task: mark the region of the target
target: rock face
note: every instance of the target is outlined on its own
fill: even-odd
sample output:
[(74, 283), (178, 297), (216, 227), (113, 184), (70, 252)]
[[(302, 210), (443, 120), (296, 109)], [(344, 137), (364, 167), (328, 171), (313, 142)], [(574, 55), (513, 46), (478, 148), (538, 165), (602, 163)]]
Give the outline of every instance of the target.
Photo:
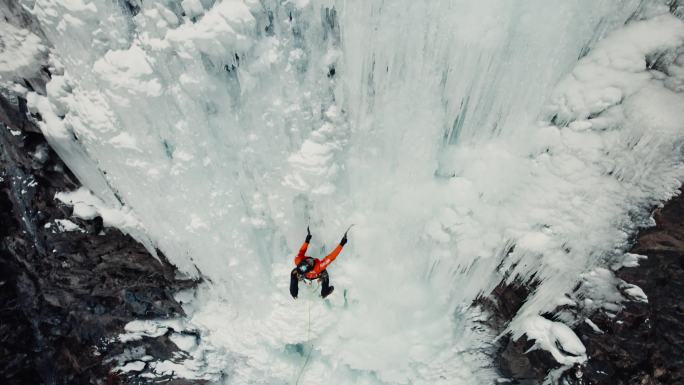
[(585, 372), (589, 383), (602, 385), (661, 384), (675, 385), (684, 384), (684, 195), (680, 195), (655, 212), (657, 225), (640, 233), (631, 252), (648, 257), (640, 260), (638, 267), (622, 268), (615, 275), (629, 283), (639, 286), (648, 297), (648, 302), (628, 302), (618, 316), (611, 319), (604, 313), (599, 313), (590, 318), (604, 333), (599, 335), (584, 323), (576, 330), (586, 347), (590, 358)]
[[(520, 385), (530, 385), (542, 383), (549, 369), (557, 365), (551, 354), (543, 350), (534, 350), (524, 353), (534, 346), (534, 341), (530, 341), (525, 336), (515, 341), (508, 334), (500, 337), (496, 343), (495, 363), (503, 378), (509, 379)], [(535, 288), (537, 284), (534, 280), (525, 283), (515, 280), (510, 283), (501, 282), (492, 292), (489, 296), (477, 298), (477, 304), (488, 311), (491, 315), (486, 322), (487, 327), (496, 332), (503, 332), (510, 320), (514, 317), (529, 295)]]
[[(175, 279), (176, 269), (166, 261), (159, 262), (130, 237), (113, 228), (103, 228), (101, 218), (86, 222), (71, 218), (71, 208), (54, 199), (56, 192), (73, 190), (79, 187), (76, 180), (56, 154), (50, 149), (41, 133), (28, 118), (24, 100), (0, 96), (0, 274), (0, 384), (90, 384), (145, 383), (139, 379), (120, 377), (110, 371), (117, 362), (111, 359), (124, 351), (124, 345), (114, 340), (127, 322), (135, 319), (176, 317), (184, 315), (182, 309), (172, 296), (178, 290), (193, 287), (195, 282)], [(158, 356), (171, 355), (176, 346), (160, 341), (141, 340), (136, 344)], [(54, 220), (67, 218), (76, 223), (82, 229), (73, 231), (62, 231)]]
[[(628, 301), (623, 304), (623, 309), (614, 316), (601, 310), (588, 317), (601, 331), (596, 330), (583, 321), (574, 330), (587, 349), (588, 361), (581, 369), (582, 377), (578, 378), (572, 369), (561, 374), (556, 371), (554, 383), (562, 385), (684, 385), (684, 195), (680, 195), (655, 212), (656, 226), (640, 232), (630, 252), (648, 257), (639, 261), (639, 266), (620, 268), (615, 275), (628, 284), (639, 286), (648, 297), (648, 302)], [(518, 384), (541, 384), (551, 369), (558, 369), (558, 365), (548, 353), (537, 350), (525, 353), (532, 344), (524, 338), (515, 341), (504, 335), (497, 343), (496, 362), (502, 376)], [(487, 298), (480, 298), (477, 303), (494, 315), (486, 322), (495, 331), (502, 331), (508, 321), (512, 318), (534, 288), (534, 284), (514, 282), (510, 284), (501, 283)]]

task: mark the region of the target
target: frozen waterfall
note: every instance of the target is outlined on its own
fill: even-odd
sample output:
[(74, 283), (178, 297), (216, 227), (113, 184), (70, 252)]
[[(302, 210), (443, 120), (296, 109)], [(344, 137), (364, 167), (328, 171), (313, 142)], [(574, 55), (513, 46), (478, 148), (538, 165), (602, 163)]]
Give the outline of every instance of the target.
[[(38, 20), (49, 44), (50, 82), (45, 96), (12, 86), (27, 96), (32, 112), (41, 114), (41, 130), (92, 195), (80, 190), (70, 202), (90, 202), (97, 210), (112, 210), (105, 222), (122, 228), (154, 250), (158, 249), (185, 274), (207, 278), (186, 305), (190, 318), (180, 322), (203, 333), (199, 344), (178, 339), (192, 357), (183, 363), (157, 362), (154, 371), (233, 384), (275, 384), (299, 382), (309, 384), (490, 384), (498, 377), (489, 356), (496, 333), (477, 322), (487, 315), (472, 302), (504, 280), (535, 278), (540, 284), (508, 327), (513, 336), (528, 334), (564, 365), (586, 359), (570, 329), (537, 316), (566, 301), (579, 279), (620, 260), (636, 227), (650, 224), (649, 208), (676, 193), (684, 176), (684, 23), (659, 2), (631, 0), (518, 1), (168, 0), (158, 1), (19, 0)], [(310, 225), (313, 233), (312, 257), (331, 250), (351, 222), (350, 242), (329, 270), (336, 292), (324, 302), (309, 288), (294, 302), (287, 290), (292, 260)], [(12, 48), (15, 52), (43, 50), (34, 34)], [(546, 338), (556, 336), (565, 353)], [(145, 330), (145, 321), (128, 331)]]

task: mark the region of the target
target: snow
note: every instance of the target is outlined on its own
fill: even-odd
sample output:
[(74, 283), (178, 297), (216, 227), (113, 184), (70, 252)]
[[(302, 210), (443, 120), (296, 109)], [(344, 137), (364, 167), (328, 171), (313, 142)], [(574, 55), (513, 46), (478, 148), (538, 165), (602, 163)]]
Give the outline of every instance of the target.
[[(220, 55), (234, 50), (238, 51), (249, 48), (250, 42), (245, 33), (251, 29), (255, 21), (247, 6), (241, 1), (229, 1), (219, 2), (205, 13), (201, 20), (196, 23), (185, 23), (178, 28), (167, 32), (166, 38), (179, 49), (191, 51), (197, 49), (206, 54), (212, 56)], [(185, 1), (182, 5), (190, 8), (191, 16), (203, 12), (194, 1)]]
[(54, 221), (57, 225), (60, 231), (64, 231), (68, 232), (69, 231), (82, 230), (78, 225), (67, 219), (58, 219)]
[[(522, 331), (526, 334), (528, 338), (535, 341), (534, 346), (527, 351), (538, 349), (544, 349), (551, 353), (555, 360), (562, 365), (569, 365), (586, 361), (586, 349), (582, 343), (572, 330), (565, 324), (548, 320), (540, 316), (531, 316), (522, 321), (523, 327)], [(514, 335), (515, 338), (519, 337)]]
[(110, 143), (119, 148), (132, 149), (140, 151), (137, 145), (134, 137), (127, 133), (123, 132), (110, 140)]
[(612, 270), (617, 270), (623, 267), (632, 268), (630, 267), (635, 267), (639, 266), (639, 260), (643, 259), (647, 259), (647, 256), (631, 253), (625, 253), (624, 257), (622, 261), (612, 266)]
[[(357, 2), (329, 1), (263, 2), (238, 0), (141, 2), (141, 12), (133, 18), (114, 2), (28, 0), (64, 71), (53, 76), (44, 96), (28, 92), (29, 108), (42, 116), (41, 131), (85, 187), (58, 195), (81, 217), (102, 216), (106, 224), (125, 228), (152, 251), (158, 247), (187, 277), (205, 276), (205, 282), (195, 293), (183, 295), (189, 318), (178, 329), (159, 322), (135, 326), (124, 339), (194, 330), (202, 334), (196, 346), (177, 336), (179, 344), (192, 351), (183, 362), (151, 359), (147, 371), (215, 380), (222, 374), (226, 384), (289, 382), (302, 365), (301, 348), (313, 347), (312, 359), (302, 376), (305, 383), (430, 384), (492, 383), (497, 377), (491, 364), (492, 332), (478, 327), (481, 314), (470, 306), (477, 295), (489, 293), (502, 280), (537, 278), (539, 284), (505, 331), (520, 336), (525, 333), (565, 363), (583, 360), (583, 347), (562, 323), (545, 320), (538, 315), (576, 304), (618, 312), (625, 298), (616, 288), (621, 284), (608, 267), (620, 264), (635, 230), (653, 223), (648, 208), (673, 196), (684, 178), (682, 147), (684, 140), (684, 60), (678, 53), (684, 41), (684, 23), (655, 7), (619, 28), (639, 8), (641, 1), (503, 1)], [(309, 250), (314, 257), (329, 252), (352, 222), (348, 245), (329, 270), (337, 291), (324, 302), (310, 289), (295, 302), (286, 292), (292, 260), (309, 224), (315, 236)], [(586, 300), (568, 296), (580, 280)], [(636, 289), (623, 286), (627, 295), (640, 297)]]
[(622, 289), (625, 294), (635, 300), (641, 302), (648, 303), (648, 298), (647, 296), (641, 288), (635, 285), (627, 284)]
[[(175, 352), (172, 360), (155, 360), (153, 356), (146, 355), (139, 358), (135, 365), (126, 364), (118, 369), (123, 372), (148, 370), (143, 374), (149, 378), (172, 375), (178, 376), (182, 378), (210, 380), (218, 377), (227, 364), (225, 354), (222, 350), (209, 349), (197, 345), (196, 331), (188, 329), (189, 325), (183, 320), (179, 319), (167, 319), (163, 320), (137, 320), (127, 323), (124, 328), (126, 332), (119, 335), (118, 339), (125, 343), (139, 340), (145, 337), (155, 338), (167, 334), (169, 338), (181, 351)], [(118, 358), (125, 359), (125, 355)]]
[(617, 104), (640, 89), (654, 77), (645, 70), (647, 55), (680, 45), (684, 37), (681, 21), (672, 15), (666, 14), (657, 16), (649, 20), (630, 24), (617, 34), (610, 35), (596, 44), (595, 49), (582, 59), (569, 76), (559, 84), (560, 93), (554, 97), (555, 101), (552, 105), (559, 119), (565, 121), (585, 119), (594, 114), (599, 113)]
[(145, 246), (148, 251), (153, 256), (158, 259), (156, 248), (146, 234), (146, 230), (134, 212), (128, 207), (122, 205), (117, 201), (106, 203), (86, 187), (82, 187), (73, 191), (57, 192), (54, 198), (74, 208), (71, 216), (87, 220), (91, 220), (98, 216), (102, 218), (104, 227), (114, 227), (131, 236)]
[(37, 35), (26, 29), (19, 28), (5, 21), (0, 24), (0, 59), (0, 84), (4, 86), (9, 86), (14, 78), (30, 77), (35, 73), (35, 69), (46, 54), (47, 48)]
[(604, 334), (604, 332), (592, 321), (588, 318), (585, 318), (585, 323), (591, 327), (593, 331), (599, 334)]
[(115, 369), (115, 370), (123, 372), (127, 372), (134, 371), (138, 372), (142, 371), (145, 367), (145, 362), (139, 361), (134, 361), (129, 363), (128, 363), (121, 367)]
[(55, 198), (64, 203), (73, 206), (73, 216), (81, 219), (90, 220), (98, 216), (102, 217), (104, 225), (110, 227), (116, 227), (123, 230), (139, 227), (139, 222), (132, 212), (123, 208), (115, 208), (107, 207), (104, 202), (94, 195), (87, 189), (82, 187), (78, 189), (70, 192), (60, 192), (55, 195)]
[(120, 334), (118, 338), (123, 342), (133, 341), (141, 339), (144, 336), (154, 338), (167, 334), (170, 329), (180, 331), (184, 330), (184, 325), (183, 321), (175, 319), (169, 319), (167, 320), (137, 320), (127, 323), (124, 327), (125, 333)]
[(203, 14), (204, 10), (202, 3), (198, 0), (184, 0), (180, 3), (187, 16), (191, 17), (195, 17)]
[(93, 67), (93, 71), (100, 76), (106, 86), (115, 89), (121, 89), (131, 93), (138, 93), (150, 97), (159, 96), (162, 91), (162, 87), (158, 79), (154, 77), (154, 73), (151, 66), (147, 63), (147, 57), (143, 51), (139, 46), (134, 46), (126, 50), (109, 51), (103, 58), (95, 62)]
[(196, 340), (197, 336), (178, 333), (173, 333), (169, 338), (178, 348), (184, 351), (188, 352), (193, 350), (197, 345)]

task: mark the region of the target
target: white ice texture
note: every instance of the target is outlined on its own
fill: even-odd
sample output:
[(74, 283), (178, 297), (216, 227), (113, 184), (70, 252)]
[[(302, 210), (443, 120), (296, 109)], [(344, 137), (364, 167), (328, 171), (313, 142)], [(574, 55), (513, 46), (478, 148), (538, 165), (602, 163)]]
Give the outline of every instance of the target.
[[(142, 230), (130, 229), (131, 235), (162, 251), (184, 274), (207, 278), (191, 303), (189, 324), (203, 336), (185, 373), (171, 362), (150, 362), (147, 367), (208, 379), (225, 384), (293, 384), (300, 373), (300, 384), (489, 384), (496, 376), (490, 357), (495, 333), (477, 325), (486, 312), (470, 305), (479, 294), (487, 294), (502, 280), (534, 278), (540, 283), (507, 328), (516, 337), (526, 334), (564, 364), (583, 359), (584, 348), (567, 326), (538, 316), (553, 310), (584, 274), (623, 261), (629, 238), (639, 226), (650, 224), (649, 208), (675, 194), (683, 178), (682, 145), (684, 138), (684, 24), (658, 3), (633, 0), (497, 0), (365, 1), (321, 0), (175, 0), (147, 1), (21, 0), (38, 20), (50, 43), (53, 75), (45, 96), (29, 93), (30, 108), (42, 116), (41, 130), (85, 186), (99, 198), (98, 206), (132, 214)], [(288, 294), (288, 274), (308, 223), (314, 236), (309, 254), (318, 257), (331, 249), (351, 222), (350, 242), (329, 269), (336, 292), (325, 302), (306, 286), (296, 302)], [(178, 345), (190, 346), (190, 340), (177, 337)], [(633, 296), (645, 300), (637, 289), (628, 289)]]
[(18, 28), (9, 23), (4, 22), (0, 24), (0, 82), (6, 81), (16, 76), (19, 77), (26, 76), (35, 70), (35, 63), (40, 60), (47, 50), (41, 39), (29, 30)]

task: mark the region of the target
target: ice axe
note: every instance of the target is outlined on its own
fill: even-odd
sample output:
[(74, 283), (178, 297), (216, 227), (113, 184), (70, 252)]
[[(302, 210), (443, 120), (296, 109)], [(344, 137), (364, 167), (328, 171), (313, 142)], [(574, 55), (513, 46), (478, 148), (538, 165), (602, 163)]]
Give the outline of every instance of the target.
[(346, 236), (348, 232), (354, 225), (355, 227), (355, 224), (351, 224), (346, 230), (344, 234)]
[(347, 234), (354, 225), (355, 224), (351, 224), (346, 230), (343, 236), (341, 242), (340, 240), (340, 245), (344, 246), (347, 242)]

